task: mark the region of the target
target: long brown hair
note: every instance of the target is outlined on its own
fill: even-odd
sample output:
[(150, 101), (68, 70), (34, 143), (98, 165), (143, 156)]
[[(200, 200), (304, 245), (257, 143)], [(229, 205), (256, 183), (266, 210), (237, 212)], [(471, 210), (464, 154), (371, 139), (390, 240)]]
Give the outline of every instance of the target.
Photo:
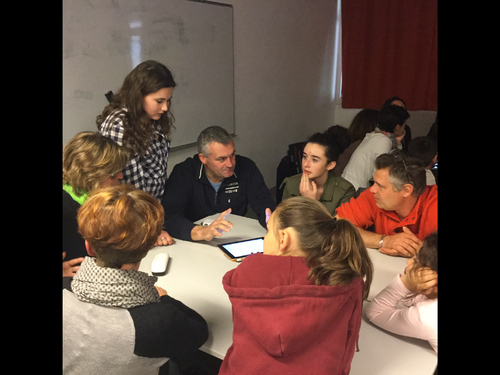
[(377, 118), (379, 111), (372, 109), (364, 109), (359, 112), (356, 115), (353, 119), (348, 129), (348, 132), (351, 138), (352, 142), (359, 140), (363, 140), (366, 134), (374, 131), (377, 126)]
[(335, 220), (323, 205), (319, 202), (310, 198), (302, 197), (292, 197), (282, 202), (276, 210), (277, 224), (278, 229), (293, 228), (298, 235), (300, 249), (306, 254), (307, 264), (310, 269), (309, 277), (314, 279), (316, 285), (333, 285), (348, 284), (358, 277), (365, 278), (364, 285), (363, 300), (368, 297), (373, 275), (373, 265), (363, 241), (356, 227), (348, 221), (343, 219)]
[[(124, 129), (123, 142), (124, 146), (130, 149), (135, 153), (143, 155), (150, 146), (152, 142), (152, 134), (153, 130), (151, 120), (147, 115), (143, 108), (143, 100), (145, 96), (158, 91), (163, 88), (174, 88), (176, 85), (171, 72), (166, 66), (159, 62), (151, 60), (148, 60), (136, 66), (126, 77), (121, 88), (114, 96), (110, 104), (105, 107), (101, 115), (97, 116), (96, 121), (98, 130), (106, 119), (115, 109), (125, 107), (127, 110), (123, 124)], [(171, 106), (169, 103), (169, 108), (167, 112), (162, 115), (158, 121), (166, 138), (170, 140), (175, 119), (171, 112)]]

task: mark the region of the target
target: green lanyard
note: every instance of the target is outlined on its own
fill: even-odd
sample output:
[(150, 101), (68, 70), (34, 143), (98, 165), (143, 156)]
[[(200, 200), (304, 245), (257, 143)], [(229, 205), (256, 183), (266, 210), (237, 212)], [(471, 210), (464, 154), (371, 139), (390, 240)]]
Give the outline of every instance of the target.
[(80, 190), (79, 193), (82, 195), (78, 196), (74, 193), (73, 188), (71, 185), (67, 184), (63, 184), (63, 190), (64, 190), (77, 202), (81, 205), (86, 201), (88, 194), (87, 192), (84, 192)]

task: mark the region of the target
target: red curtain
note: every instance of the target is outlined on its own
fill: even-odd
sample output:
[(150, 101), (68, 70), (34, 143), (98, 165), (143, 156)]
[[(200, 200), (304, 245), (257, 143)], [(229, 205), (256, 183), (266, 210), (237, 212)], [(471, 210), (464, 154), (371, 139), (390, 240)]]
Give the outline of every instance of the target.
[(393, 96), (399, 96), (405, 101), (408, 110), (437, 110), (437, 0), (342, 0), (342, 107), (347, 108), (370, 108), (379, 109), (385, 100)]

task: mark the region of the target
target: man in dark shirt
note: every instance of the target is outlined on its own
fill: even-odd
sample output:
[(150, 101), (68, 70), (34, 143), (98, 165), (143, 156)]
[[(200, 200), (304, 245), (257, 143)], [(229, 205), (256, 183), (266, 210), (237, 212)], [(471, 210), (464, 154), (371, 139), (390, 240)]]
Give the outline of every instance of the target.
[[(168, 180), (162, 202), (165, 212), (165, 229), (171, 236), (179, 239), (196, 241), (203, 240), (210, 240), (215, 236), (220, 237), (223, 231), (229, 232), (233, 225), (224, 218), (230, 213), (243, 216), (247, 213), (248, 203), (257, 215), (261, 226), (266, 227), (266, 219), (276, 207), (262, 176), (254, 162), (248, 158), (235, 154), (235, 146), (230, 134), (224, 129), (218, 126), (211, 126), (202, 131), (198, 138), (198, 154), (175, 166)], [(208, 226), (198, 226), (192, 222), (216, 213), (222, 214)]]

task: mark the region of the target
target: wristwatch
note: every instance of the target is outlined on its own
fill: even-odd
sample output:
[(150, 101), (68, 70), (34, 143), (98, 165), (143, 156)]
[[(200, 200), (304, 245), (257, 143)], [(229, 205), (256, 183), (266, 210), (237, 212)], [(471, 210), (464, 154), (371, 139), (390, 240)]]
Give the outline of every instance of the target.
[(386, 235), (384, 234), (383, 234), (379, 242), (379, 246), (378, 249), (380, 249), (382, 247), (384, 239)]

